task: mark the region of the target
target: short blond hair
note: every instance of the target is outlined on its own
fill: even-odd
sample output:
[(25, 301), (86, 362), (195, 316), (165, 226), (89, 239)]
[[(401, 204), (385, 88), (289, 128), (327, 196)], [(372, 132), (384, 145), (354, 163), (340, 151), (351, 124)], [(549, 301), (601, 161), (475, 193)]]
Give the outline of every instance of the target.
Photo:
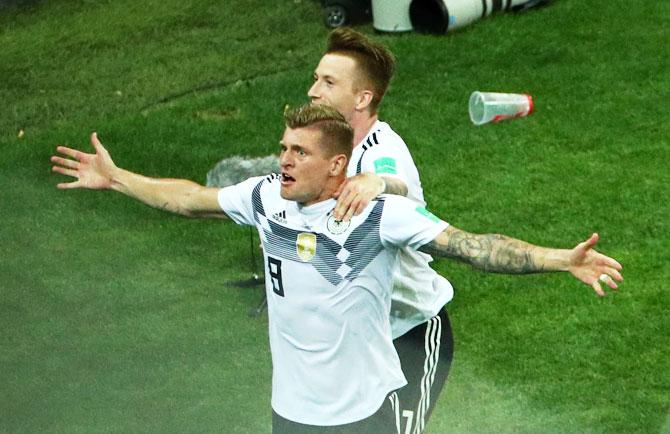
[(353, 130), (342, 115), (334, 108), (330, 106), (322, 104), (307, 103), (298, 107), (292, 108), (287, 106), (284, 111), (284, 118), (286, 126), (292, 129), (305, 128), (315, 128), (321, 132), (321, 147), (329, 158), (337, 154), (345, 154), (348, 161), (351, 157), (353, 138)]
[(360, 69), (365, 86), (369, 86), (373, 92), (373, 98), (371, 104), (372, 112), (376, 112), (379, 105), (389, 86), (394, 73), (396, 60), (393, 54), (385, 47), (351, 28), (342, 27), (334, 30), (329, 34), (326, 54), (340, 54), (353, 58)]

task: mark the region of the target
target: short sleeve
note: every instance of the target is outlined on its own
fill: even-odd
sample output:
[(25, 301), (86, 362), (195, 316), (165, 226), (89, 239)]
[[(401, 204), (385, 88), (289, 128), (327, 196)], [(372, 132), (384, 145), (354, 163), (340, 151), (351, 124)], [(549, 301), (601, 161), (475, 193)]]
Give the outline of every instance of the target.
[(229, 218), (238, 224), (251, 225), (255, 225), (254, 217), (252, 196), (255, 188), (266, 178), (262, 176), (260, 177), (252, 177), (240, 183), (220, 189), (218, 193), (218, 199), (219, 205)]
[(448, 223), (440, 219), (431, 213), (422, 205), (407, 198), (395, 195), (383, 195), (385, 203), (380, 226), (380, 236), (384, 244), (399, 247), (407, 246), (413, 249), (418, 249), (433, 240), (448, 227)]
[(364, 155), (361, 162), (361, 172), (370, 172), (380, 176), (386, 176), (395, 177), (404, 180), (408, 177), (404, 168), (406, 164), (404, 160), (408, 157), (396, 146), (386, 145), (371, 147)]

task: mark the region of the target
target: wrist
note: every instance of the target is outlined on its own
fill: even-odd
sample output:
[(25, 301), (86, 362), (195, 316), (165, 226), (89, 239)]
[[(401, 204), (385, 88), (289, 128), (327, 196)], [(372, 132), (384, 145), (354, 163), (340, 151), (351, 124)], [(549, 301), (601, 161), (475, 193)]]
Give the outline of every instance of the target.
[(571, 250), (561, 249), (549, 249), (548, 253), (545, 256), (545, 266), (544, 268), (548, 271), (569, 271), (570, 266)]
[(128, 187), (127, 189), (128, 179), (131, 173), (122, 169), (117, 167), (113, 167), (108, 173), (109, 179), (109, 189), (119, 192), (123, 193), (127, 193)]

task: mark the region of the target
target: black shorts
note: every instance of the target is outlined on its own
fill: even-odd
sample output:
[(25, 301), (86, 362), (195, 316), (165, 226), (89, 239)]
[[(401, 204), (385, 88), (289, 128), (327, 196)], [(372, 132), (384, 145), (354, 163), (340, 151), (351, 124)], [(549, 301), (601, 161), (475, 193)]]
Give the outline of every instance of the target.
[(399, 411), (397, 393), (393, 392), (386, 398), (378, 411), (368, 418), (350, 424), (330, 426), (318, 426), (301, 424), (286, 419), (272, 411), (272, 434), (398, 434)]
[(419, 434), (425, 429), (425, 425), (431, 414), (438, 397), (446, 382), (453, 356), (453, 335), (446, 310), (442, 309), (439, 314), (394, 340), (394, 345), (399, 356), (403, 372), (409, 384), (397, 391), (400, 404), (400, 433), (406, 433)]

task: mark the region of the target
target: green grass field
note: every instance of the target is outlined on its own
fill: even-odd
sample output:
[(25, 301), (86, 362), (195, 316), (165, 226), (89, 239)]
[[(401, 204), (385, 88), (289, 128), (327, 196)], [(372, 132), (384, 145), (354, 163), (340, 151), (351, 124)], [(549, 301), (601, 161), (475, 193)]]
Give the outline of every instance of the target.
[[(248, 311), (261, 300), (261, 290), (236, 288), (225, 282), (250, 276), (252, 269), (248, 230), (235, 224), (173, 217), (110, 192), (59, 191), (54, 186), (65, 178), (52, 173), (49, 158), (59, 143), (87, 149), (89, 133), (96, 130), (119, 166), (149, 175), (187, 178), (202, 182), (217, 160), (234, 155), (263, 156), (276, 151), (282, 128), (283, 105), (302, 103), (327, 35), (317, 0), (145, 1), (46, 0), (0, 8), (0, 305), (0, 433), (270, 433), (270, 368), (266, 317), (248, 318)], [(670, 433), (670, 270), (670, 148), (668, 43), (670, 34), (670, 1), (555, 0), (550, 7), (520, 15), (495, 15), (453, 35), (375, 34), (370, 24), (359, 28), (392, 48), (400, 64), (381, 112), (412, 148), (431, 210), (456, 226), (474, 232), (499, 232), (543, 245), (571, 247), (596, 231), (601, 234), (600, 250), (621, 260), (626, 280), (619, 291), (602, 299), (567, 275), (508, 276), (488, 275), (446, 260), (435, 265), (456, 286), (455, 300), (448, 306), (456, 341), (454, 365), (426, 433)], [(467, 99), (473, 90), (532, 93), (537, 111), (527, 118), (475, 128), (467, 117)]]

